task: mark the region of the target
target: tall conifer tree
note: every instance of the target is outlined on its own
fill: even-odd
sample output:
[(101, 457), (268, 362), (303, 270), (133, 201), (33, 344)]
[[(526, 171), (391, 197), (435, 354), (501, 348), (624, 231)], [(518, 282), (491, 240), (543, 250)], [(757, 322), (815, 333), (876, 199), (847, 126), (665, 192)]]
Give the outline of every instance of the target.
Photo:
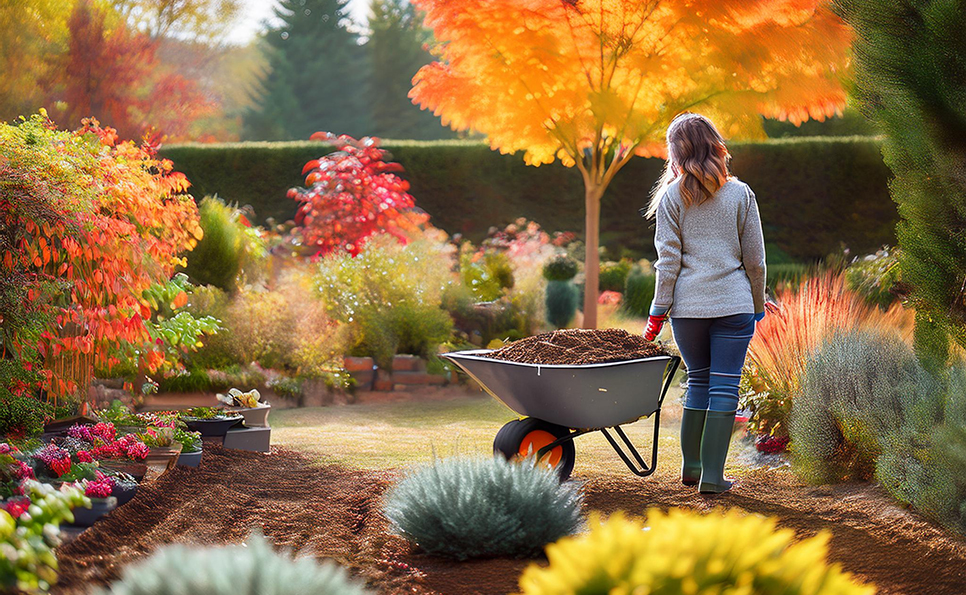
[(327, 131), (359, 137), (369, 133), (367, 96), (366, 92), (367, 66), (364, 47), (360, 46), (358, 36), (347, 29), (347, 0), (281, 0), (275, 12), (281, 23), (267, 33), (268, 67), (256, 92), (255, 105), (244, 117), (244, 136), (249, 139), (268, 140), (306, 139), (315, 131)]
[(423, 47), (431, 38), (431, 33), (423, 27), (421, 17), (413, 5), (407, 0), (373, 0), (369, 22), (371, 33), (367, 46), (370, 60), (372, 77), (370, 87), (373, 134), (387, 138), (426, 139), (452, 138), (455, 134), (428, 110), (421, 110), (407, 97), (412, 85), (412, 78), (420, 68), (432, 62), (435, 58)]
[(942, 368), (948, 355), (950, 333), (957, 343), (966, 349), (966, 35), (966, 3), (962, 0), (926, 0), (920, 1), (836, 0), (837, 9), (855, 30), (856, 93), (867, 113), (885, 132), (883, 154), (895, 177), (889, 188), (902, 217), (897, 231), (901, 251), (900, 265), (903, 282), (911, 288), (911, 300), (917, 311), (916, 338), (917, 352), (932, 364)]

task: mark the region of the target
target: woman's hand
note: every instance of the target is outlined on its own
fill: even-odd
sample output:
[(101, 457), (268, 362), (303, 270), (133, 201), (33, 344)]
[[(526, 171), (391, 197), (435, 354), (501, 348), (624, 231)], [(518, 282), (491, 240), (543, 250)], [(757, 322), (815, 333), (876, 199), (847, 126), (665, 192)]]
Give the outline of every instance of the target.
[(659, 315), (650, 315), (644, 332), (644, 336), (645, 340), (653, 342), (661, 331), (662, 328), (667, 319), (667, 314), (663, 314)]

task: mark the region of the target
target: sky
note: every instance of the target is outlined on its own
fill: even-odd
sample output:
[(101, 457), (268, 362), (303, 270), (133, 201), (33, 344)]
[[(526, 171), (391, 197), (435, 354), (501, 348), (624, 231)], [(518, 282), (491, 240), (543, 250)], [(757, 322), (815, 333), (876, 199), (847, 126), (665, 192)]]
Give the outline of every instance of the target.
[[(262, 21), (273, 17), (273, 8), (276, 4), (275, 0), (243, 0), (242, 13), (228, 38), (229, 42), (233, 44), (244, 45), (253, 39), (262, 29)], [(348, 4), (351, 17), (355, 22), (364, 24), (367, 19), (369, 7), (369, 0), (349, 0)]]

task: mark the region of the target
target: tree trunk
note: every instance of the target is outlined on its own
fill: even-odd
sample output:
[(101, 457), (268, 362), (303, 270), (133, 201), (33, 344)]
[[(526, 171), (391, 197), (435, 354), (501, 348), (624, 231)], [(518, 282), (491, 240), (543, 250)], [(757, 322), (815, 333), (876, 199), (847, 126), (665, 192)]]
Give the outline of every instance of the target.
[(583, 317), (583, 328), (592, 329), (597, 328), (597, 305), (599, 285), (599, 240), (600, 202), (604, 188), (600, 185), (585, 180), (585, 262), (584, 271), (585, 275)]

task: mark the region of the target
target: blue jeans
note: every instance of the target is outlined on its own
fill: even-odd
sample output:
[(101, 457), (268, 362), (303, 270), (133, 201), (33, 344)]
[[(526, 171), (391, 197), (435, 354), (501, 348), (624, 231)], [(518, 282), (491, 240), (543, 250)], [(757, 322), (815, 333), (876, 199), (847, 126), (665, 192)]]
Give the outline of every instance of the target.
[(746, 353), (755, 329), (754, 314), (740, 314), (718, 318), (703, 319), (691, 318), (671, 318), (674, 339), (688, 368), (688, 387), (685, 407), (695, 409), (727, 412), (737, 410), (739, 382)]

